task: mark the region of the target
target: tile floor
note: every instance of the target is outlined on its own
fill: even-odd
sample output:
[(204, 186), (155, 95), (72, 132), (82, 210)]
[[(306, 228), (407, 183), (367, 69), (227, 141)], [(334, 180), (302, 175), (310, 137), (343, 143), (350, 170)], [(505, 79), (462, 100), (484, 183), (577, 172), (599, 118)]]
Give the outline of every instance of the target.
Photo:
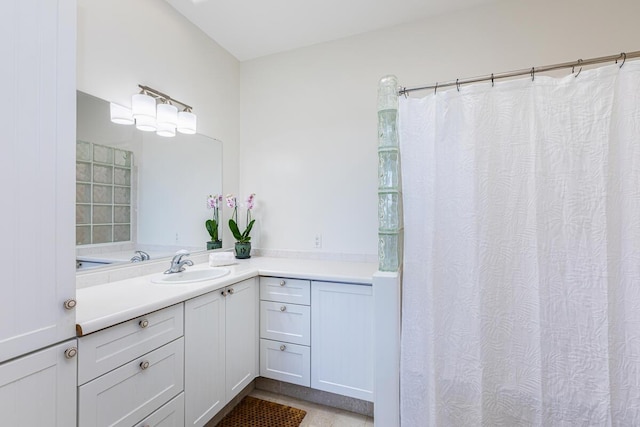
[(339, 409), (332, 408), (294, 398), (273, 393), (261, 390), (254, 389), (250, 394), (251, 396), (262, 399), (298, 408), (308, 412), (299, 427), (374, 427), (373, 418)]

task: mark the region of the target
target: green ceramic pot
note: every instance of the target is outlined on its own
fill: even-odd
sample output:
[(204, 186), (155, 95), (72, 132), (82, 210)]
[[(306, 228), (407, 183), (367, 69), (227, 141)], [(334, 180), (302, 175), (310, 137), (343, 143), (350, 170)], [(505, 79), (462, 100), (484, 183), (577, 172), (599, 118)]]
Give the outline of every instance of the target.
[(245, 259), (250, 258), (251, 247), (251, 243), (249, 242), (236, 242), (235, 245), (235, 257), (239, 259)]
[(222, 242), (221, 240), (217, 240), (215, 241), (207, 241), (207, 250), (218, 249), (222, 247)]

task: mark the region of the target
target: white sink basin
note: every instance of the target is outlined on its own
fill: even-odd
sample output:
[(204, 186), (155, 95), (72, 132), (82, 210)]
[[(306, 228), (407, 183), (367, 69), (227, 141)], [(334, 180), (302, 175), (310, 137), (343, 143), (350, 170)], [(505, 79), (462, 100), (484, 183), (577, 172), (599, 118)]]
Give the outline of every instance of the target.
[(155, 277), (151, 279), (151, 282), (158, 284), (182, 284), (210, 280), (222, 277), (229, 274), (230, 270), (227, 268), (218, 267), (214, 268), (210, 268), (201, 270), (187, 270), (178, 273), (164, 274)]

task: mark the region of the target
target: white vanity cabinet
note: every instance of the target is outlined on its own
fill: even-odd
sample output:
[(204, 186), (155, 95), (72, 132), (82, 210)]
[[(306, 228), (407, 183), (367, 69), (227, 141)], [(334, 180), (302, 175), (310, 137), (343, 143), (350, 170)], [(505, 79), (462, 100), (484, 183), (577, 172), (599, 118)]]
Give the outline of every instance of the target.
[(222, 408), (258, 375), (258, 299), (257, 278), (252, 278), (200, 296), (185, 302), (185, 426), (203, 426)]
[[(158, 422), (173, 419), (185, 410), (178, 407), (183, 400), (172, 400), (184, 391), (184, 373), (183, 304), (177, 304), (79, 338), (78, 384), (78, 426), (85, 427), (118, 425), (133, 426), (148, 417), (156, 417)], [(139, 425), (154, 425), (143, 423)]]
[(68, 427), (76, 424), (76, 339), (68, 341), (5, 363), (0, 364), (0, 426), (39, 426)]
[(280, 277), (260, 277), (260, 376), (373, 402), (374, 371), (373, 366), (373, 293), (371, 284), (353, 284), (305, 280)]
[(371, 285), (362, 285), (313, 281), (311, 285), (311, 387), (317, 389), (373, 402), (374, 366), (373, 341), (373, 291)]
[(304, 386), (310, 386), (311, 360), (311, 317), (310, 296), (311, 288), (309, 280), (272, 277), (260, 277), (260, 375), (264, 377), (288, 382)]

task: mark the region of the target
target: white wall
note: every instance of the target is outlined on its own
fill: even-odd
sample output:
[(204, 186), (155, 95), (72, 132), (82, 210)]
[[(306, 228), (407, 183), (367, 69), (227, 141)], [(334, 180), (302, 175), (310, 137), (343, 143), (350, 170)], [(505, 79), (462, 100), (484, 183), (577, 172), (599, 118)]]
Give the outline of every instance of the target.
[[(223, 141), (223, 183), (225, 192), (237, 192), (238, 186), (239, 130), (239, 64), (236, 59), (189, 22), (164, 1), (154, 0), (112, 0), (106, 1), (78, 0), (77, 85), (77, 89), (106, 100), (130, 106), (131, 95), (138, 91), (138, 84), (148, 85), (192, 106), (198, 117), (198, 133)], [(226, 227), (223, 227), (225, 246), (232, 243), (232, 238)], [(207, 194), (202, 194), (202, 205), (182, 207), (195, 210), (204, 208)], [(202, 227), (203, 244), (209, 237), (203, 222)]]
[(598, 56), (640, 49), (639, 2), (635, 0), (546, 0), (534, 2), (511, 0), (487, 5), (414, 23), (241, 63), (241, 117), (240, 186), (242, 193), (256, 192), (260, 203), (258, 245), (270, 249), (313, 250), (315, 234), (323, 234), (322, 251), (376, 254), (377, 204), (376, 194), (377, 154), (376, 100), (378, 80), (384, 75), (395, 74), (403, 86), (411, 86)]

